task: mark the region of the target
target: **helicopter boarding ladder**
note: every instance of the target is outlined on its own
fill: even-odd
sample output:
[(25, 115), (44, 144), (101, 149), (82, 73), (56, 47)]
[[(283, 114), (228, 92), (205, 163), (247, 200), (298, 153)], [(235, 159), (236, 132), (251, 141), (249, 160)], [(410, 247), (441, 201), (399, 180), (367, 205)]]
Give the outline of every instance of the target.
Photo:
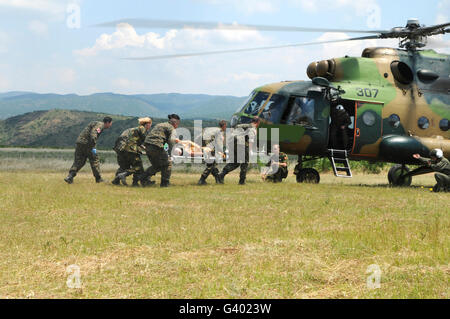
[(328, 150), (329, 153), (328, 156), (332, 166), (335, 176), (338, 177), (351, 178), (352, 176), (347, 154), (347, 150), (331, 149)]

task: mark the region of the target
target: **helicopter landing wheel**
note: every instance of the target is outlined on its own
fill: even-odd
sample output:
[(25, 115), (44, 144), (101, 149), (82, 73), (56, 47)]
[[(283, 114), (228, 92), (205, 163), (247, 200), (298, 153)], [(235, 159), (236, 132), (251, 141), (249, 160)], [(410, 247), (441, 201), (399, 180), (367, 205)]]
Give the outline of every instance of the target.
[(407, 167), (402, 165), (395, 165), (389, 170), (388, 175), (389, 184), (393, 186), (403, 187), (407, 187), (411, 185), (412, 181), (412, 177), (410, 176), (405, 177), (404, 174), (408, 173), (411, 170)]
[(317, 170), (316, 170), (312, 168), (301, 168), (296, 175), (296, 181), (299, 183), (307, 183), (318, 184), (320, 181), (320, 176)]

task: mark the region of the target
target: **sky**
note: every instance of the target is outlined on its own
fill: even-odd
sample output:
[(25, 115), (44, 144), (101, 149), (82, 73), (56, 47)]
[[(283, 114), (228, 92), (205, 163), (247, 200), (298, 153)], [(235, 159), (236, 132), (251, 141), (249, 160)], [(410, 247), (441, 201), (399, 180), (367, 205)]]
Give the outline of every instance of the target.
[[(123, 58), (270, 46), (361, 36), (366, 34), (278, 32), (247, 30), (209, 30), (189, 29), (179, 30), (140, 28), (129, 23), (108, 27), (94, 27), (101, 23), (125, 19), (152, 19), (247, 24), (367, 30), (387, 30), (397, 26), (404, 26), (409, 18), (418, 18), (421, 24), (429, 25), (450, 22), (450, 0), (405, 1), (379, 0), (195, 0), (128, 0), (0, 0), (0, 92), (15, 91), (85, 95), (101, 92), (111, 92), (125, 94), (184, 93), (246, 96), (256, 87), (269, 83), (287, 80), (307, 80), (306, 67), (310, 62), (347, 55), (360, 56), (363, 48), (373, 46), (397, 46), (398, 40), (373, 40), (205, 56), (158, 60), (127, 60)], [(429, 41), (439, 52), (450, 53), (450, 34)]]

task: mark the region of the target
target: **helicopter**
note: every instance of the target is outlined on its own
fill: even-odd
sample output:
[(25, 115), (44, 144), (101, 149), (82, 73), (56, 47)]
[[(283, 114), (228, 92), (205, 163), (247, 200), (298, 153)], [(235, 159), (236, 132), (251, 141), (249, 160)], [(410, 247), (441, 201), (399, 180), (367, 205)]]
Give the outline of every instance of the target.
[[(426, 158), (432, 149), (441, 148), (445, 157), (450, 159), (450, 56), (425, 48), (428, 36), (450, 33), (450, 23), (428, 26), (421, 25), (418, 19), (409, 19), (405, 27), (396, 27), (389, 30), (344, 30), (313, 28), (223, 24), (220, 28), (236, 30), (256, 29), (266, 31), (339, 32), (373, 33), (373, 35), (345, 39), (267, 47), (154, 56), (128, 59), (135, 60), (146, 60), (185, 57), (249, 51), (358, 40), (399, 38), (399, 48), (379, 47), (370, 47), (363, 50), (361, 57), (343, 57), (311, 62), (307, 68), (306, 72), (311, 81), (287, 81), (263, 85), (253, 90), (246, 102), (232, 117), (230, 123), (233, 128), (238, 124), (249, 123), (255, 115), (261, 119), (260, 128), (267, 128), (269, 141), (272, 127), (279, 129), (279, 142), (281, 151), (299, 157), (294, 172), (297, 182), (319, 183), (320, 176), (316, 169), (303, 167), (304, 162), (322, 158), (329, 158), (336, 177), (352, 177), (349, 160), (363, 160), (394, 163), (388, 173), (388, 182), (394, 186), (410, 186), (413, 176), (429, 173), (431, 169), (421, 166), (411, 171), (407, 165), (421, 165), (412, 155), (417, 153)], [(216, 23), (150, 20), (114, 20), (97, 26), (113, 26), (122, 22), (128, 22), (141, 27), (187, 28), (214, 29)], [(342, 107), (351, 119), (351, 123), (343, 129), (348, 143), (338, 143), (330, 136), (333, 108)]]

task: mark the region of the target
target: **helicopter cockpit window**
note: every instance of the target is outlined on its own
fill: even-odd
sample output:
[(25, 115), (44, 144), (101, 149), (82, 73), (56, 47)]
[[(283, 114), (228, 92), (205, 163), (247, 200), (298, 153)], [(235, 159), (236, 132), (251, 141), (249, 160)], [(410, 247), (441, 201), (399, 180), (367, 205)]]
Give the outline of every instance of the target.
[(285, 104), (287, 97), (277, 94), (273, 94), (263, 110), (260, 115), (262, 118), (273, 123), (277, 123), (281, 120), (280, 119), (284, 112)]
[[(252, 91), (246, 99), (243, 105), (245, 106), (243, 107), (246, 107), (250, 100), (251, 101), (253, 99), (257, 92), (256, 91)], [(243, 111), (242, 109), (243, 109), (242, 105), (236, 110), (235, 114), (236, 113)]]
[(282, 122), (289, 124), (297, 124), (307, 126), (313, 124), (314, 116), (314, 99), (303, 97), (296, 97), (290, 99), (288, 107), (288, 112), (289, 112), (285, 118)]
[(418, 126), (422, 129), (427, 129), (429, 126), (429, 122), (428, 118), (424, 117), (420, 117), (418, 121)]
[(257, 116), (261, 108), (265, 103), (269, 97), (270, 93), (264, 92), (257, 92), (254, 97), (255, 98), (251, 99), (249, 103), (244, 106), (243, 112), (247, 114), (248, 115)]

